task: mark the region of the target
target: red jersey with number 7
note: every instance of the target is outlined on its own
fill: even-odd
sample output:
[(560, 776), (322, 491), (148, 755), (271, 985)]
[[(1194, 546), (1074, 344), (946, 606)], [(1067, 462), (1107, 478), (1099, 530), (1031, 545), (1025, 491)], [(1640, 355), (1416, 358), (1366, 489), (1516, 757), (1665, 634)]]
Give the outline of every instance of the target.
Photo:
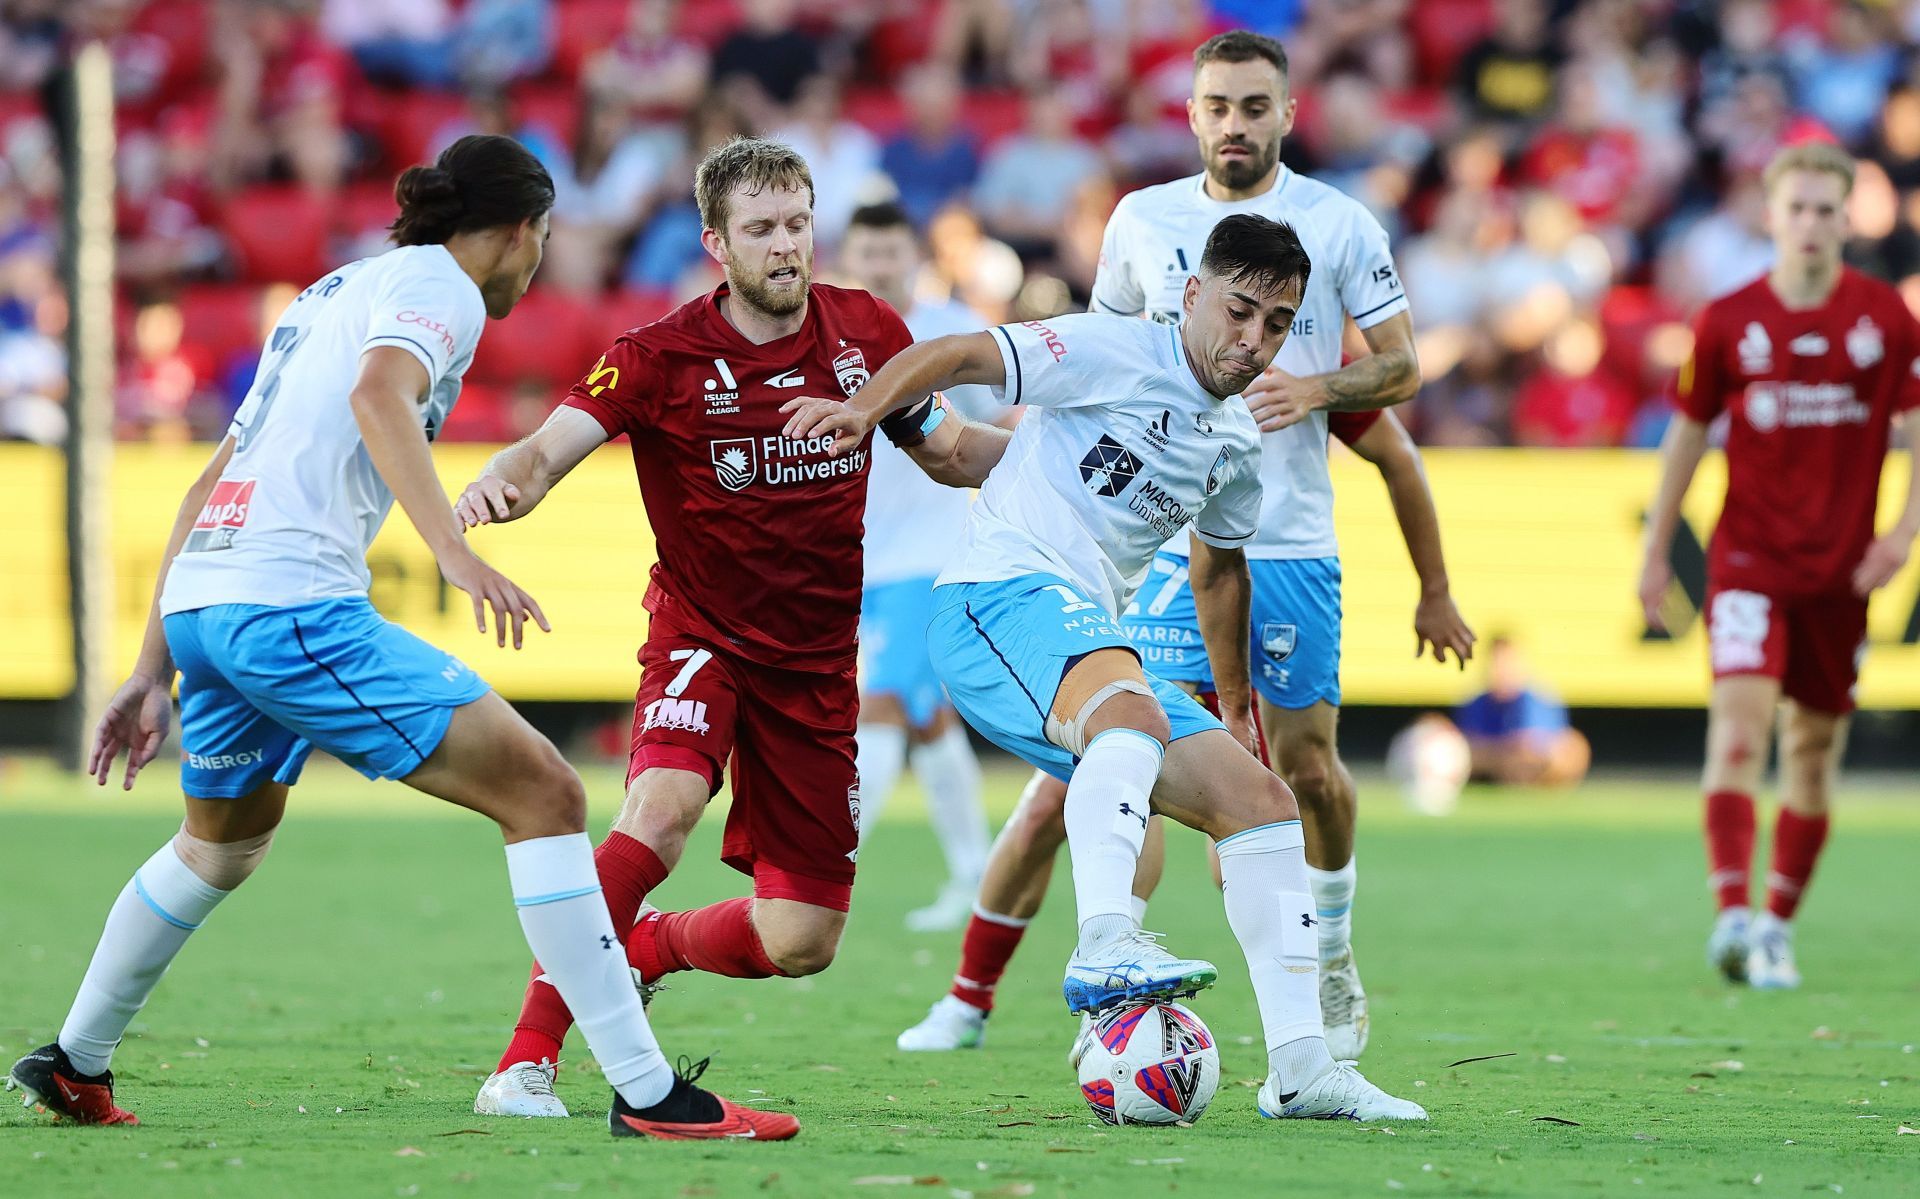
[(1679, 411), (1704, 424), (1727, 412), (1727, 498), (1709, 550), (1709, 581), (1717, 588), (1744, 589), (1778, 597), (1830, 595), (1850, 591), (1850, 577), (1874, 536), (1875, 507), (1894, 414), (1920, 406), (1920, 327), (1894, 288), (1845, 267), (1833, 292), (1819, 308), (1790, 311), (1763, 278), (1707, 306), (1695, 321), (1695, 349), (1676, 379), (1674, 398)]
[(787, 669), (830, 671), (850, 669), (854, 661), (863, 573), (862, 540), (871, 439), (838, 458), (827, 455), (828, 437), (799, 441), (784, 437), (781, 404), (801, 396), (850, 397), (913, 338), (895, 311), (867, 292), (815, 284), (802, 328), (793, 334), (759, 346), (746, 339), (720, 312), (726, 285), (651, 324), (622, 334), (563, 402), (594, 417), (610, 436), (627, 435), (658, 554), (644, 606), (702, 630), (751, 661)]

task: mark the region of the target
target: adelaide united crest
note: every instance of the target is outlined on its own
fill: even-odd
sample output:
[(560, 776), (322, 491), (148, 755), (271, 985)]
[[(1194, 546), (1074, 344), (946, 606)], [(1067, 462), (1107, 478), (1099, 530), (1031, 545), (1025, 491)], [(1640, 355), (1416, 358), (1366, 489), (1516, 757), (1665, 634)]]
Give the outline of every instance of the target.
[(845, 395), (851, 398), (870, 380), (871, 374), (867, 367), (862, 350), (858, 347), (851, 347), (838, 354), (832, 362), (837, 379)]

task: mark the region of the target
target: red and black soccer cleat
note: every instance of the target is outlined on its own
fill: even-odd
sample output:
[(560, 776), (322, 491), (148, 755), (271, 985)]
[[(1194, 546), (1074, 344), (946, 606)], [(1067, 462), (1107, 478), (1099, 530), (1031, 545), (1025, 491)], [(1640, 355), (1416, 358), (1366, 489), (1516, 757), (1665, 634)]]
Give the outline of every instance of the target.
[(609, 1114), (609, 1128), (614, 1137), (649, 1137), (672, 1140), (728, 1139), (753, 1140), (783, 1140), (795, 1137), (801, 1125), (792, 1115), (743, 1107), (694, 1085), (707, 1066), (709, 1058), (689, 1067), (683, 1057), (669, 1094), (657, 1104), (643, 1109), (631, 1108), (616, 1091)]
[(25, 1096), (23, 1107), (44, 1109), (56, 1117), (69, 1119), (79, 1124), (116, 1125), (136, 1125), (140, 1122), (134, 1114), (117, 1106), (113, 1099), (113, 1078), (111, 1070), (91, 1077), (76, 1070), (64, 1051), (55, 1043), (29, 1053), (13, 1064), (5, 1089), (22, 1091)]

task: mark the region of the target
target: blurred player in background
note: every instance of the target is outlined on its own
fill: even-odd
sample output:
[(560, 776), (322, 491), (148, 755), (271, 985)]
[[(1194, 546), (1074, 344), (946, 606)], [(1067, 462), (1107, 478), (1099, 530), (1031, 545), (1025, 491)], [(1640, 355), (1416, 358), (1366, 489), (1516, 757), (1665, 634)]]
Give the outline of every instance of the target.
[(100, 722), (90, 768), (101, 784), (124, 749), (127, 788), (163, 741), (179, 674), (187, 818), (178, 834), (143, 865), (118, 897), (59, 1039), (15, 1063), (8, 1082), (77, 1124), (137, 1124), (114, 1100), (110, 1058), (128, 1025), (192, 933), (262, 862), (308, 754), (319, 747), (373, 778), (391, 778), (496, 819), (504, 835), (512, 890), (527, 940), (580, 1018), (591, 1049), (615, 1091), (613, 1108), (642, 1120), (615, 1135), (789, 1137), (797, 1126), (790, 1116), (734, 1107), (672, 1071), (653, 1037), (607, 914), (586, 833), (583, 785), (558, 752), (463, 663), (382, 619), (369, 603), (366, 552), (396, 499), (432, 551), (447, 582), (469, 595), (482, 633), (491, 607), (498, 644), (520, 646), (525, 621), (548, 627), (534, 599), (474, 554), (432, 468), (429, 444), (454, 405), (486, 320), (506, 318), (539, 266), (555, 190), (545, 168), (506, 137), (469, 135), (399, 179), (393, 251), (344, 266), (302, 291), (271, 333), (257, 378), (213, 459), (188, 493), (172, 530), (137, 667)]
[[(861, 531), (870, 443), (833, 457), (826, 441), (783, 437), (780, 403), (804, 387), (852, 394), (913, 338), (895, 313), (867, 293), (812, 283), (812, 174), (790, 146), (739, 137), (709, 152), (695, 177), (704, 249), (725, 269), (725, 283), (651, 325), (622, 334), (536, 433), (496, 455), (456, 505), (468, 526), (522, 518), (596, 447), (627, 433), (658, 556), (643, 604), (650, 616), (636, 704), (626, 803), (594, 856), (636, 979), (649, 990), (666, 974), (687, 969), (746, 978), (813, 975), (833, 961), (849, 905), (858, 849), (859, 796), (854, 736), (858, 699), (854, 668), (861, 579)], [(479, 1114), (566, 1116), (552, 1085), (560, 1048), (573, 1017), (537, 962), (510, 1045), (475, 1101)], [(733, 788), (721, 858), (754, 879), (754, 896), (666, 914), (644, 903), (679, 860), (730, 760)], [(926, 396), (883, 427), (938, 476), (971, 486), (997, 458), (1006, 432), (953, 419), (934, 397)], [(973, 470), (958, 469), (970, 451), (983, 455)]]
[[(838, 434), (841, 448), (859, 446), (874, 423), (927, 389), (986, 383), (1028, 410), (970, 513), (965, 543), (941, 575), (929, 640), (943, 683), (971, 725), (1002, 747), (1068, 784), (1065, 812), (1080, 930), (1061, 988), (1070, 1012), (1097, 1013), (1121, 1002), (1192, 994), (1218, 977), (1211, 962), (1176, 957), (1140, 928), (1130, 892), (1153, 809), (1211, 836), (1219, 851), (1227, 919), (1245, 954), (1266, 1037), (1269, 1069), (1257, 1106), (1269, 1118), (1425, 1120), (1421, 1107), (1388, 1095), (1328, 1052), (1319, 1010), (1317, 948), (1298, 809), (1288, 788), (1258, 761), (1246, 636), (1251, 586), (1243, 551), (1261, 513), (1260, 435), (1240, 393), (1271, 363), (1299, 309), (1311, 266), (1299, 239), (1284, 223), (1240, 213), (1215, 225), (1187, 281), (1176, 328), (1090, 312), (940, 339), (908, 349), (852, 403), (800, 399), (790, 435)], [(1190, 526), (1194, 534), (1191, 580), (1203, 639), (1218, 668), (1221, 718), (1146, 670), (1118, 623), (1119, 613), (1148, 577), (1158, 547)]]
[[(1375, 410), (1410, 398), (1420, 385), (1410, 317), (1383, 229), (1359, 202), (1279, 164), (1279, 150), (1294, 118), (1284, 49), (1272, 38), (1235, 30), (1198, 47), (1189, 115), (1205, 169), (1198, 175), (1127, 194), (1109, 220), (1093, 291), (1093, 310), (1178, 322), (1184, 282), (1217, 221), (1249, 211), (1291, 223), (1316, 266), (1287, 344), (1245, 397), (1262, 430), (1263, 507), (1258, 532), (1246, 548), (1254, 578), (1252, 629), (1261, 722), (1274, 769), (1292, 785), (1303, 811), (1321, 954), (1321, 1004), (1335, 1056), (1356, 1059), (1366, 1046), (1369, 1010), (1350, 946), (1356, 805), (1352, 780), (1336, 751), (1341, 575), (1327, 463), (1330, 412)], [(1025, 858), (1007, 869), (991, 868), (1000, 893), (983, 897), (967, 930), (954, 991), (900, 1039), (905, 1048), (955, 1048), (974, 1043), (998, 979), (1044, 889), (1059, 791), (1041, 784), (1003, 847)], [(1418, 654), (1430, 643), (1437, 660), (1469, 656), (1474, 639), (1451, 599), (1433, 503), (1412, 439), (1390, 415), (1353, 444), (1382, 467), (1423, 588), (1415, 613)], [(1181, 590), (1188, 570), (1184, 537), (1164, 546), (1128, 624), (1141, 653), (1165, 653), (1169, 679), (1192, 685), (1221, 684), (1200, 646), (1191, 601)], [(1371, 353), (1342, 368), (1342, 337), (1349, 317), (1358, 325)]]
[[(968, 916), (988, 855), (989, 831), (981, 797), (981, 771), (964, 726), (946, 698), (927, 651), (926, 629), (933, 613), (933, 582), (965, 530), (969, 493), (934, 482), (904, 454), (877, 443), (869, 479), (864, 542), (865, 579), (861, 616), (862, 689), (857, 737), (862, 841), (873, 827), (905, 764), (910, 762), (926, 796), (929, 818), (946, 860), (949, 877), (931, 905), (907, 912), (906, 926), (918, 932), (957, 928)], [(839, 252), (841, 265), (854, 284), (894, 307), (916, 340), (980, 330), (986, 322), (960, 302), (928, 303), (913, 294), (922, 261), (920, 245), (906, 211), (893, 202), (856, 209)], [(946, 396), (954, 407), (972, 419), (1012, 425), (1014, 414), (982, 388), (961, 387)]]
[[(1780, 151), (1765, 171), (1768, 221), (1777, 259), (1768, 275), (1707, 306), (1696, 320), (1694, 350), (1675, 383), (1676, 416), (1662, 446), (1663, 470), (1650, 515), (1639, 594), (1649, 626), (1663, 630), (1672, 574), (1669, 555), (1682, 503), (1708, 442), (1709, 425), (1725, 414), (1728, 487), (1709, 552), (1706, 615), (1713, 678), (1704, 784), (1710, 880), (1720, 910), (1708, 946), (1709, 961), (1729, 979), (1772, 989), (1798, 986), (1791, 924), (1827, 835), (1832, 786), (1841, 761), (1866, 632), (1868, 597), (1903, 567), (1920, 528), (1920, 471), (1915, 471), (1901, 515), (1885, 535), (1873, 535), (1880, 476), (1896, 425), (1912, 440), (1920, 394), (1920, 328), (1895, 289), (1841, 264), (1855, 163), (1836, 145), (1806, 142)], [(1755, 837), (1755, 793), (1768, 760), (1776, 718), (1780, 729), (1780, 799), (1765, 911), (1749, 914), (1749, 872)]]

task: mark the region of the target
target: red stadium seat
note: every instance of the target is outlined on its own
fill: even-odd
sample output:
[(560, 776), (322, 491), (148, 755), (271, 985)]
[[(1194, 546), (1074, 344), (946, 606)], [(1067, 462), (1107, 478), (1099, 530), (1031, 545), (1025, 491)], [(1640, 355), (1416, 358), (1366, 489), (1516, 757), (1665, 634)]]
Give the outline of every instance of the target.
[(536, 287), (521, 300), (507, 320), (489, 323), (479, 345), (470, 376), (477, 381), (508, 388), (525, 379), (538, 379), (553, 384), (571, 384), (604, 348), (603, 344), (589, 347), (589, 335), (599, 326), (593, 306), (583, 300), (563, 293)]
[(962, 120), (984, 146), (1018, 131), (1025, 122), (1025, 101), (1021, 93), (1008, 91), (982, 91), (969, 93), (963, 101)]
[(350, 240), (385, 229), (399, 216), (392, 184), (382, 181), (354, 183), (339, 197), (335, 212), (335, 232)]
[(734, 0), (697, 0), (680, 5), (676, 31), (680, 36), (702, 43), (710, 49), (716, 47), (741, 24), (741, 16)]
[(244, 284), (213, 284), (187, 288), (177, 298), (183, 322), (183, 345), (197, 347), (217, 369), (236, 354), (258, 348), (262, 341), (261, 288)]
[(905, 106), (897, 87), (863, 87), (850, 89), (844, 97), (843, 112), (846, 118), (861, 125), (878, 138), (885, 140), (903, 129), (908, 119)]
[(467, 115), (466, 101), (458, 96), (422, 90), (383, 93), (386, 100), (380, 119), (379, 137), (386, 152), (386, 164), (394, 173), (426, 160), (434, 139), (443, 130)]
[(563, 0), (555, 8), (555, 47), (553, 59), (553, 71), (566, 80), (575, 80), (588, 59), (615, 39), (625, 26), (628, 6), (627, 0)]
[(507, 428), (504, 395), (498, 388), (464, 379), (455, 408), (437, 432), (437, 440), (444, 442), (497, 442), (511, 440)]
[(511, 98), (516, 127), (530, 127), (538, 129), (557, 140), (563, 146), (573, 144), (581, 108), (581, 90), (570, 84), (526, 84), (514, 89)]
[(1419, 77), (1425, 82), (1439, 86), (1450, 82), (1456, 65), (1465, 52), (1493, 30), (1494, 14), (1492, 0), (1424, 0), (1413, 6), (1407, 19), (1414, 44)]
[(223, 229), (243, 277), (254, 282), (290, 281), (304, 287), (328, 269), (327, 240), (332, 223), (328, 200), (296, 186), (262, 186), (243, 191), (228, 203), (223, 213)]
[(587, 324), (587, 344), (583, 350), (582, 371), (621, 334), (631, 329), (654, 322), (677, 306), (670, 292), (632, 289), (607, 293), (601, 302), (594, 307)]

